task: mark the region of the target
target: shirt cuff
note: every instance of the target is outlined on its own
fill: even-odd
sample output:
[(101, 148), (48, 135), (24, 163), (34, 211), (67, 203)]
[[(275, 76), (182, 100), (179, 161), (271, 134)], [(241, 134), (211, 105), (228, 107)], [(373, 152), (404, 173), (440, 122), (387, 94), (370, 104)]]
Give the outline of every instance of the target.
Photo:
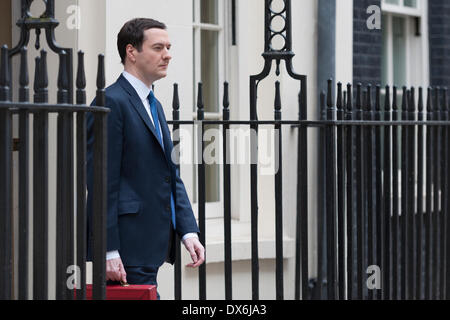
[(114, 250), (112, 251), (108, 251), (106, 254), (106, 260), (117, 259), (115, 258), (120, 258), (120, 254), (119, 254), (118, 250)]
[(184, 235), (181, 240), (184, 242), (185, 240), (190, 238), (194, 238), (194, 237), (198, 239), (198, 237), (197, 233), (188, 233)]

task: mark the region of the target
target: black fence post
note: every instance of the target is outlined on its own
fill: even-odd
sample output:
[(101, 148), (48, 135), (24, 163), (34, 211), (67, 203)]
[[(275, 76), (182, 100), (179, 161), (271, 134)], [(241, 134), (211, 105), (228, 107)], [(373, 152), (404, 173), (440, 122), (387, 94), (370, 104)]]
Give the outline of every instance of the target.
[[(431, 227), (432, 239), (432, 278), (431, 299), (436, 300), (438, 297), (440, 265), (439, 249), (440, 247), (439, 229), (440, 223), (440, 200), (441, 178), (441, 165), (440, 161), (441, 153), (441, 126), (434, 126), (434, 141), (435, 143), (433, 164), (434, 170), (433, 214), (433, 222)], [(440, 113), (441, 109), (441, 105), (439, 95), (441, 88), (437, 87), (434, 93), (434, 100), (433, 121), (440, 121), (441, 117)]]
[[(296, 249), (295, 294), (295, 299), (299, 300), (301, 295), (302, 300), (310, 299), (309, 284), (308, 251), (308, 190), (308, 130), (306, 126), (300, 126), (298, 136), (297, 165), (297, 194)], [(299, 106), (299, 120), (307, 120), (306, 97), (306, 81), (302, 81), (300, 91), (298, 96)]]
[[(346, 140), (345, 133), (346, 127), (341, 125), (337, 127), (337, 219), (338, 259), (338, 277), (337, 281), (338, 289), (338, 300), (345, 300), (346, 285), (345, 278), (345, 212), (346, 188), (345, 184), (346, 168), (345, 162), (346, 154), (346, 148), (345, 150)], [(337, 110), (336, 117), (337, 121), (344, 121), (345, 116), (342, 87), (342, 83), (338, 82), (337, 86), (338, 88), (337, 93), (336, 106)]]
[[(318, 190), (317, 199), (318, 203), (317, 216), (317, 235), (316, 239), (317, 243), (317, 281), (315, 284), (314, 293), (312, 298), (316, 300), (322, 299), (324, 298), (323, 289), (326, 279), (326, 236), (326, 186), (327, 188), (326, 179), (326, 161), (325, 157), (326, 151), (326, 126), (320, 126), (319, 131), (318, 166), (319, 166), (318, 179)], [(320, 120), (326, 120), (327, 115), (326, 100), (326, 94), (323, 90), (320, 94)]]
[[(383, 190), (384, 204), (383, 208), (384, 220), (383, 260), (382, 273), (383, 282), (382, 283), (383, 288), (382, 292), (383, 294), (382, 298), (386, 300), (391, 299), (392, 295), (391, 288), (392, 288), (391, 283), (392, 269), (391, 265), (392, 259), (392, 232), (391, 227), (392, 223), (392, 204), (391, 200), (392, 194), (392, 187), (391, 183), (392, 179), (392, 165), (391, 156), (394, 152), (391, 148), (392, 144), (392, 126), (386, 125), (384, 128), (384, 147), (383, 151), (384, 155), (383, 168)], [(390, 87), (386, 85), (385, 92), (384, 117), (384, 121), (390, 122), (392, 118), (390, 92), (391, 94)]]
[[(33, 197), (33, 222), (34, 226), (33, 231), (33, 299), (42, 300), (48, 299), (48, 111), (43, 110), (34, 113), (33, 130), (33, 165), (33, 188), (34, 192)], [(37, 62), (36, 69), (34, 103), (47, 103), (48, 99), (47, 85), (48, 85), (47, 73), (46, 52), (42, 49), (40, 58)]]
[[(202, 83), (198, 83), (197, 115), (197, 119), (200, 123), (198, 129), (198, 168), (198, 215), (200, 234), (200, 242), (206, 247), (206, 219), (205, 214), (206, 196), (205, 185), (206, 181), (205, 172), (205, 165), (203, 157), (204, 153), (204, 143), (203, 139), (204, 131), (204, 126), (203, 122), (204, 118), (203, 93), (202, 88)], [(206, 256), (205, 261), (199, 268), (199, 300), (206, 300)]]
[[(336, 146), (335, 142), (336, 138), (336, 126), (329, 123), (326, 127), (326, 151), (325, 155), (326, 167), (326, 179), (327, 183), (326, 192), (326, 231), (327, 239), (326, 243), (327, 259), (327, 298), (333, 300), (337, 299), (337, 236), (336, 196)], [(332, 101), (332, 80), (328, 80), (327, 103), (326, 120), (336, 121), (336, 110), (333, 102)]]
[[(426, 210), (425, 233), (425, 278), (424, 282), (425, 284), (424, 288), (425, 292), (424, 296), (427, 300), (431, 299), (431, 287), (432, 265), (432, 233), (431, 229), (433, 224), (432, 216), (433, 218), (433, 200), (432, 196), (433, 188), (433, 179), (434, 175), (433, 172), (434, 168), (433, 163), (434, 137), (433, 130), (435, 129), (431, 126), (427, 126), (426, 129)], [(433, 121), (433, 116), (432, 89), (428, 87), (427, 94), (427, 121)]]
[[(28, 300), (28, 289), (29, 281), (28, 276), (29, 256), (28, 258), (29, 248), (28, 234), (29, 228), (29, 159), (30, 155), (29, 150), (29, 111), (24, 109), (19, 112), (19, 201), (19, 262), (18, 260), (19, 268), (19, 288), (18, 296), (19, 300)], [(21, 51), (19, 99), (19, 102), (25, 103), (29, 102), (29, 92), (28, 83), (29, 85), (27, 58), (27, 50), (24, 46)]]
[[(229, 135), (230, 125), (225, 122), (223, 126), (223, 161), (224, 165), (223, 169), (224, 183), (224, 256), (225, 294), (225, 300), (232, 300), (232, 244), (231, 221), (231, 192), (230, 161), (230, 146)], [(229, 85), (226, 81), (224, 84), (223, 105), (223, 121), (230, 121), (229, 96)]]
[[(355, 154), (355, 129), (353, 125), (349, 125), (345, 127), (346, 145), (346, 180), (347, 184), (346, 188), (346, 208), (347, 252), (347, 261), (346, 265), (347, 269), (347, 300), (351, 300), (354, 298), (355, 268), (354, 264), (355, 260), (355, 225), (356, 218), (355, 213), (355, 166), (354, 160)], [(347, 85), (347, 95), (345, 120), (350, 122), (353, 118), (353, 99), (352, 86), (349, 82)]]
[[(393, 187), (393, 203), (392, 232), (393, 236), (392, 241), (392, 261), (393, 269), (392, 273), (393, 283), (392, 281), (393, 294), (392, 299), (399, 299), (399, 269), (400, 261), (399, 256), (401, 251), (399, 241), (399, 198), (399, 160), (400, 155), (399, 150), (399, 138), (401, 129), (399, 125), (393, 125), (392, 142), (392, 157), (393, 175), (392, 173), (393, 181), (392, 185)], [(401, 117), (397, 102), (397, 89), (394, 85), (393, 90), (393, 108), (392, 106), (393, 114), (393, 121), (399, 121)]]
[[(0, 300), (12, 299), (12, 277), (13, 271), (12, 240), (12, 114), (8, 108), (0, 108), (0, 175), (3, 179), (0, 179)], [(0, 93), (0, 101), (5, 102), (9, 101), (10, 93), (10, 86), (8, 50), (6, 45), (1, 48)]]
[[(449, 181), (448, 177), (449, 173), (449, 163), (450, 159), (448, 155), (449, 150), (448, 146), (449, 132), (449, 126), (442, 126), (441, 131), (442, 132), (441, 159), (442, 176), (441, 181), (441, 201), (440, 222), (439, 226), (440, 230), (440, 263), (439, 299), (443, 300), (445, 299), (446, 269), (448, 267), (446, 255), (447, 246), (448, 246), (446, 235), (446, 226), (448, 222), (448, 211), (449, 201), (447, 196), (449, 185)], [(442, 99), (441, 120), (447, 122), (449, 119), (449, 114), (447, 98), (447, 88), (442, 88)]]
[[(424, 213), (424, 159), (424, 143), (425, 125), (419, 125), (417, 137), (418, 141), (417, 154), (417, 202), (416, 225), (416, 229), (417, 234), (416, 241), (416, 258), (415, 265), (416, 263), (415, 286), (416, 290), (415, 299), (418, 300), (423, 299), (422, 278), (424, 262), (423, 248), (424, 250), (423, 241)], [(423, 93), (423, 89), (419, 86), (418, 107), (418, 121), (424, 121), (424, 116)]]
[[(406, 240), (407, 247), (405, 251), (406, 255), (407, 269), (407, 279), (408, 285), (407, 300), (413, 300), (415, 296), (415, 286), (414, 275), (416, 272), (415, 260), (416, 246), (416, 215), (417, 211), (415, 197), (415, 188), (417, 172), (416, 165), (417, 161), (416, 159), (417, 155), (416, 138), (416, 126), (407, 126), (408, 136), (408, 151), (407, 155), (408, 159), (408, 183), (409, 207), (407, 213), (409, 216), (406, 227), (407, 232), (406, 235), (407, 242)], [(409, 106), (408, 111), (408, 121), (412, 122), (416, 120), (416, 108), (415, 89), (413, 86), (410, 90)]]
[[(93, 263), (93, 276), (92, 297), (96, 300), (105, 300), (106, 296), (106, 233), (107, 187), (106, 183), (107, 165), (107, 123), (105, 114), (95, 114), (94, 125), (94, 144), (93, 148), (94, 152), (93, 169), (94, 174), (93, 181), (93, 208), (94, 215), (93, 216), (93, 255), (92, 259)], [(98, 61), (97, 86), (96, 102), (97, 106), (105, 106), (105, 89), (104, 56), (99, 54)]]
[[(175, 263), (174, 268), (174, 296), (175, 300), (181, 300), (182, 296), (182, 277), (181, 254), (181, 243), (178, 235), (176, 235), (175, 247), (176, 255)], [(174, 122), (179, 120), (179, 109), (180, 107), (178, 91), (178, 85), (176, 82), (173, 86), (172, 112)], [(178, 150), (180, 139), (179, 124), (175, 122), (173, 125), (173, 132), (174, 150)], [(176, 162), (177, 169), (179, 174), (181, 174), (180, 167), (180, 154), (176, 152), (176, 156), (177, 164)]]
[[(383, 282), (384, 250), (384, 238), (385, 226), (383, 187), (382, 183), (383, 181), (383, 177), (382, 138), (384, 127), (380, 126), (374, 127), (375, 159), (375, 178), (376, 182), (375, 199), (376, 206), (375, 217), (375, 232), (376, 236), (375, 243), (376, 250), (375, 257), (375, 262), (381, 272), (380, 284), (379, 282), (380, 287), (375, 287), (375, 299), (382, 300)], [(380, 85), (376, 85), (376, 98), (374, 114), (374, 120), (379, 122), (382, 121), (381, 100), (381, 90)]]
[[(276, 142), (275, 151), (275, 171), (276, 169), (275, 178), (275, 221), (276, 243), (276, 300), (284, 300), (283, 275), (283, 222), (282, 215), (283, 217), (282, 200), (282, 160), (282, 129), (281, 124), (275, 123), (275, 144)], [(275, 89), (274, 118), (276, 122), (282, 120), (281, 111), (280, 81), (275, 81)]]
[[(356, 246), (357, 250), (357, 254), (356, 258), (357, 264), (356, 280), (357, 284), (356, 299), (360, 300), (364, 299), (364, 289), (365, 283), (364, 278), (365, 272), (364, 268), (365, 254), (364, 228), (365, 222), (364, 215), (365, 217), (365, 193), (363, 192), (364, 186), (364, 159), (363, 154), (364, 147), (363, 130), (362, 126), (357, 126), (356, 129), (356, 182), (355, 186), (356, 190), (356, 201), (357, 205), (356, 214), (356, 223), (357, 229), (356, 236), (357, 242)], [(355, 120), (359, 121), (363, 120), (361, 83), (358, 83), (357, 87)]]
[[(77, 162), (76, 166), (77, 174), (77, 213), (76, 217), (77, 233), (77, 240), (76, 244), (77, 248), (76, 262), (80, 272), (79, 283), (76, 284), (76, 300), (86, 300), (86, 266), (87, 236), (86, 190), (87, 186), (86, 157), (87, 140), (86, 127), (86, 113), (81, 111), (77, 113), (77, 118), (76, 122), (77, 128), (76, 146), (77, 154)], [(76, 95), (76, 105), (86, 105), (86, 94), (85, 90), (86, 84), (84, 65), (84, 52), (78, 51), (78, 63), (76, 84), (77, 88)]]
[[(363, 270), (363, 275), (365, 276), (368, 267), (374, 264), (374, 240), (375, 236), (374, 229), (374, 219), (376, 211), (376, 205), (374, 191), (376, 191), (374, 171), (375, 165), (374, 142), (374, 127), (365, 125), (363, 128), (364, 145), (363, 160), (366, 165), (364, 171), (364, 180), (365, 182), (364, 187), (365, 191), (364, 191), (367, 202), (366, 203), (366, 208), (364, 217), (367, 221), (364, 224), (365, 235), (364, 236), (365, 248), (367, 248), (367, 253), (365, 256)], [(367, 87), (366, 96), (363, 106), (363, 119), (369, 121), (373, 120), (372, 104), (371, 99), (372, 95), (370, 83)], [(367, 292), (367, 298), (372, 300), (374, 291), (366, 286)]]

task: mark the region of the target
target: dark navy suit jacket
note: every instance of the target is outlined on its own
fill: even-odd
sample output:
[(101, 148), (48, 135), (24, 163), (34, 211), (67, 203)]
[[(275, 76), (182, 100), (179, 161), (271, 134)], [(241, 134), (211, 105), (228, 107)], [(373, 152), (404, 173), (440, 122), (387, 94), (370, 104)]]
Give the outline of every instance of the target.
[[(176, 216), (176, 231), (180, 237), (188, 233), (199, 231), (185, 188), (171, 157), (173, 146), (165, 116), (161, 104), (157, 100), (157, 107), (164, 145), (164, 150), (157, 138), (155, 129), (137, 93), (128, 81), (121, 75), (116, 82), (106, 89), (106, 104), (111, 110), (108, 116), (107, 173), (107, 251), (118, 250), (124, 266), (149, 266), (158, 267), (166, 261), (174, 263), (174, 246), (168, 245), (175, 243), (171, 217), (170, 196), (173, 191)], [(92, 231), (91, 223), (92, 217), (92, 198), (88, 190), (92, 190), (93, 150), (93, 114), (87, 116), (87, 139), (88, 209), (88, 260), (90, 260)]]

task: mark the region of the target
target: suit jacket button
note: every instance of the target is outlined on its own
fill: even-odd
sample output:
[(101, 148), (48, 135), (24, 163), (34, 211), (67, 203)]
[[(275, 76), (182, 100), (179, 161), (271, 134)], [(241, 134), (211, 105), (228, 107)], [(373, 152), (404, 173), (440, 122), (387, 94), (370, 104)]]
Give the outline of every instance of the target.
[(170, 178), (168, 175), (165, 179), (166, 182), (169, 183), (170, 183)]
[(167, 211), (169, 211), (171, 207), (170, 205), (167, 205), (166, 208)]

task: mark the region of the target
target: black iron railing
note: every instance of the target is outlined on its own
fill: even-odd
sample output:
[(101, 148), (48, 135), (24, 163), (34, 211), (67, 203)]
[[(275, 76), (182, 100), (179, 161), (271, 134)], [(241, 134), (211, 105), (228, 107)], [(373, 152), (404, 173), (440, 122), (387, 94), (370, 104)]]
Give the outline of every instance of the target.
[[(76, 101), (73, 105), (72, 49), (62, 48), (55, 43), (54, 30), (58, 23), (54, 16), (54, 0), (45, 1), (46, 10), (40, 18), (32, 17), (29, 11), (32, 1), (22, 0), (22, 15), (17, 24), (21, 29), (21, 37), (18, 45), (10, 50), (4, 45), (1, 50), (0, 95), (0, 166), (1, 170), (0, 189), (0, 299), (13, 299), (13, 249), (14, 245), (13, 231), (13, 167), (12, 154), (16, 151), (19, 157), (18, 172), (18, 274), (14, 275), (18, 282), (17, 299), (29, 299), (29, 287), (33, 287), (32, 299), (48, 299), (49, 273), (48, 233), (49, 217), (49, 162), (49, 138), (49, 116), (57, 113), (57, 120), (56, 243), (56, 299), (74, 299), (74, 288), (68, 285), (68, 273), (77, 270), (80, 281), (76, 283), (77, 298), (85, 299), (86, 266), (86, 114), (91, 111), (95, 116), (95, 133), (94, 162), (96, 167), (94, 179), (95, 214), (93, 222), (94, 226), (93, 287), (94, 299), (105, 299), (106, 187), (106, 119), (109, 109), (101, 107), (105, 102), (104, 96), (105, 76), (103, 55), (99, 56), (97, 80), (97, 107), (86, 106), (84, 56), (82, 52), (78, 52), (78, 63)], [(59, 54), (57, 104), (48, 104), (47, 51), (41, 50), (35, 62), (33, 102), (29, 102), (27, 47), (31, 29), (36, 30), (36, 50), (40, 47), (39, 37), (41, 29), (45, 30), (47, 42), (51, 50)], [(12, 102), (11, 67), (11, 58), (20, 52), (19, 102)], [(18, 115), (18, 138), (13, 139), (14, 124), (12, 115)], [(32, 264), (32, 284), (28, 277), (28, 268)], [(31, 229), (33, 234), (32, 249), (28, 245)], [(28, 170), (32, 163), (32, 177)], [(32, 250), (32, 261), (27, 257)], [(32, 212), (33, 226), (29, 223)], [(33, 139), (30, 140), (31, 127)]]
[[(285, 299), (283, 254), (284, 216), (282, 171), (293, 167), (282, 158), (282, 150), (288, 148), (297, 154), (297, 172), (295, 243), (295, 299), (444, 299), (450, 298), (449, 237), (450, 225), (448, 221), (450, 187), (449, 108), (445, 89), (429, 89), (425, 111), (423, 90), (419, 88), (417, 102), (415, 88), (404, 88), (401, 97), (395, 88), (368, 87), (364, 90), (359, 84), (355, 91), (350, 84), (344, 93), (341, 83), (337, 85), (337, 100), (333, 101), (331, 79), (328, 84), (328, 92), (321, 94), (320, 103), (322, 118), (318, 120), (307, 120), (306, 76), (294, 73), (292, 68), (290, 0), (283, 0), (284, 7), (278, 12), (272, 11), (272, 1), (266, 0), (264, 69), (260, 74), (250, 77), (250, 120), (230, 120), (228, 83), (224, 84), (222, 120), (204, 120), (202, 85), (198, 87), (197, 120), (179, 120), (178, 86), (174, 85), (172, 126), (175, 145), (180, 144), (179, 129), (183, 126), (197, 126), (199, 136), (203, 137), (207, 125), (218, 125), (222, 132), (223, 161), (224, 261), (225, 299), (232, 299), (232, 271), (231, 185), (238, 182), (231, 180), (230, 141), (226, 131), (232, 126), (242, 126), (252, 130), (250, 150), (239, 150), (251, 154), (249, 163), (251, 206), (251, 286), (253, 299), (259, 299), (260, 291), (258, 234), (258, 127), (264, 125), (273, 126), (277, 134), (276, 171), (274, 175), (276, 260), (274, 290), (277, 299)], [(83, 54), (78, 54), (76, 105), (71, 104), (71, 57), (66, 50), (55, 50), (60, 56), (58, 83), (58, 104), (48, 105), (46, 51), (36, 58), (33, 104), (29, 102), (26, 46), (30, 28), (45, 28), (50, 35), (57, 22), (49, 18), (49, 25), (26, 22), (31, 1), (24, 0), (21, 46), (12, 50), (2, 47), (0, 82), (0, 299), (12, 299), (12, 180), (12, 153), (15, 144), (19, 153), (19, 299), (28, 298), (28, 253), (30, 188), (33, 194), (33, 299), (48, 299), (48, 126), (50, 113), (58, 113), (57, 142), (57, 240), (56, 298), (73, 299), (73, 290), (67, 286), (67, 266), (78, 265), (81, 271), (80, 284), (76, 291), (76, 299), (85, 299), (86, 219), (86, 111), (95, 113), (94, 177), (93, 292), (96, 299), (105, 299), (106, 139), (106, 108), (86, 106)], [(258, 120), (257, 91), (259, 83), (268, 76), (274, 61), (278, 77), (281, 59), (285, 62), (288, 74), (300, 82), (298, 105), (299, 119), (282, 121), (283, 101), (280, 92), (280, 82), (274, 82), (274, 120)], [(197, 168), (198, 215), (201, 241), (206, 247), (206, 182), (203, 138), (194, 152), (201, 155)], [(11, 102), (10, 57), (21, 52), (19, 102)], [(175, 267), (175, 299), (181, 299), (182, 273), (180, 244), (177, 240), (177, 261)], [(97, 105), (104, 106), (104, 60), (100, 55), (97, 83)], [(298, 146), (283, 145), (281, 132), (286, 128), (297, 129)], [(206, 300), (207, 270), (206, 263), (199, 268), (199, 297)], [(13, 140), (13, 113), (19, 116), (19, 140)], [(270, 27), (276, 16), (285, 20), (284, 27), (278, 31)], [(284, 38), (284, 45), (276, 50), (271, 43), (275, 37)], [(319, 160), (310, 158), (307, 151), (316, 146), (319, 153)], [(312, 212), (307, 199), (317, 199), (318, 211)], [(28, 168), (31, 160), (33, 164), (33, 187), (29, 185), (30, 174)], [(317, 252), (315, 270), (309, 267), (313, 252)], [(317, 142), (308, 138), (313, 130), (320, 132)], [(29, 140), (31, 118), (33, 125), (33, 146)], [(308, 215), (317, 214), (315, 226), (308, 220)], [(46, 12), (52, 13), (53, 1), (49, 0)], [(317, 239), (310, 245), (311, 234), (317, 234)], [(318, 185), (318, 192), (313, 191), (312, 185)], [(307, 180), (315, 174), (317, 179)]]
[[(375, 94), (370, 85), (364, 90), (361, 85), (357, 86), (355, 96), (350, 83), (344, 93), (341, 83), (337, 84), (337, 101), (332, 101), (332, 83), (330, 79), (327, 93), (321, 93), (322, 119), (313, 121), (305, 120), (281, 120), (281, 97), (279, 93), (279, 83), (275, 82), (274, 120), (253, 120), (245, 121), (229, 120), (228, 83), (224, 88), (222, 120), (203, 120), (201, 84), (199, 86), (198, 121), (178, 121), (178, 85), (174, 91), (174, 120), (169, 122), (175, 131), (182, 126), (198, 126), (202, 137), (206, 125), (219, 125), (223, 135), (223, 178), (225, 299), (231, 299), (232, 267), (231, 247), (233, 240), (231, 229), (231, 191), (230, 164), (226, 150), (231, 150), (227, 132), (231, 125), (249, 127), (268, 124), (280, 131), (285, 127), (298, 128), (299, 147), (296, 151), (298, 157), (297, 182), (297, 213), (295, 267), (295, 299), (447, 299), (450, 293), (448, 260), (450, 256), (448, 212), (449, 180), (449, 108), (445, 89), (428, 89), (427, 110), (424, 110), (423, 88), (418, 88), (418, 101), (416, 101), (416, 88), (404, 88), (400, 96), (396, 89), (375, 87)], [(301, 156), (307, 152), (308, 143), (314, 143), (319, 151), (317, 178), (319, 194), (311, 194), (306, 177), (307, 170), (313, 170)], [(286, 234), (280, 219), (282, 209), (275, 204), (276, 262), (283, 259), (281, 235)], [(308, 227), (306, 204), (300, 201), (307, 198), (317, 198), (318, 205), (316, 231)], [(282, 183), (277, 177), (283, 167), (281, 133), (276, 158), (279, 168), (275, 176), (275, 202), (282, 205)], [(307, 240), (310, 233), (317, 234), (317, 270), (307, 270), (311, 254)], [(283, 280), (283, 270), (276, 267), (274, 289), (277, 298), (283, 299), (285, 288), (278, 282)], [(175, 298), (181, 299), (181, 270), (178, 264), (175, 269)], [(257, 239), (252, 241), (252, 268), (259, 276)], [(199, 270), (199, 295), (205, 299), (207, 273)], [(199, 195), (206, 187), (205, 176), (200, 167), (197, 176)], [(319, 141), (303, 140), (301, 136), (312, 130), (320, 131)], [(205, 215), (199, 215), (201, 232), (205, 234)], [(199, 208), (206, 206), (205, 197), (199, 197)], [(397, 103), (401, 98), (401, 110)], [(203, 147), (199, 144), (199, 155)], [(258, 294), (257, 285), (253, 292)], [(202, 242), (208, 244), (204, 236)], [(251, 150), (239, 150), (247, 153)]]
[[(361, 85), (357, 85), (356, 108), (353, 107), (352, 88), (348, 85), (346, 102), (343, 101), (342, 86), (338, 83), (338, 100), (335, 105), (331, 100), (331, 79), (325, 104), (325, 92), (321, 96), (323, 115), (322, 169), (324, 178), (320, 194), (325, 196), (325, 211), (321, 216), (325, 220), (319, 227), (325, 236), (318, 238), (319, 248), (326, 251), (326, 258), (319, 263), (319, 268), (325, 267), (326, 272), (320, 273), (319, 283), (326, 281), (328, 293), (316, 292), (316, 298), (343, 299), (447, 299), (449, 291), (449, 272), (447, 267), (449, 254), (449, 226), (448, 221), (449, 171), (448, 118), (449, 106), (447, 102), (446, 89), (428, 89), (427, 110), (424, 110), (422, 87), (418, 91), (418, 102), (416, 102), (415, 89), (403, 87), (403, 94), (399, 97), (394, 86), (392, 96), (390, 87), (385, 88), (383, 104), (380, 86), (376, 86), (375, 105), (370, 84), (363, 94)], [(374, 268), (378, 268), (379, 282), (373, 289), (367, 281)], [(400, 97), (402, 102), (400, 110), (397, 102)]]

